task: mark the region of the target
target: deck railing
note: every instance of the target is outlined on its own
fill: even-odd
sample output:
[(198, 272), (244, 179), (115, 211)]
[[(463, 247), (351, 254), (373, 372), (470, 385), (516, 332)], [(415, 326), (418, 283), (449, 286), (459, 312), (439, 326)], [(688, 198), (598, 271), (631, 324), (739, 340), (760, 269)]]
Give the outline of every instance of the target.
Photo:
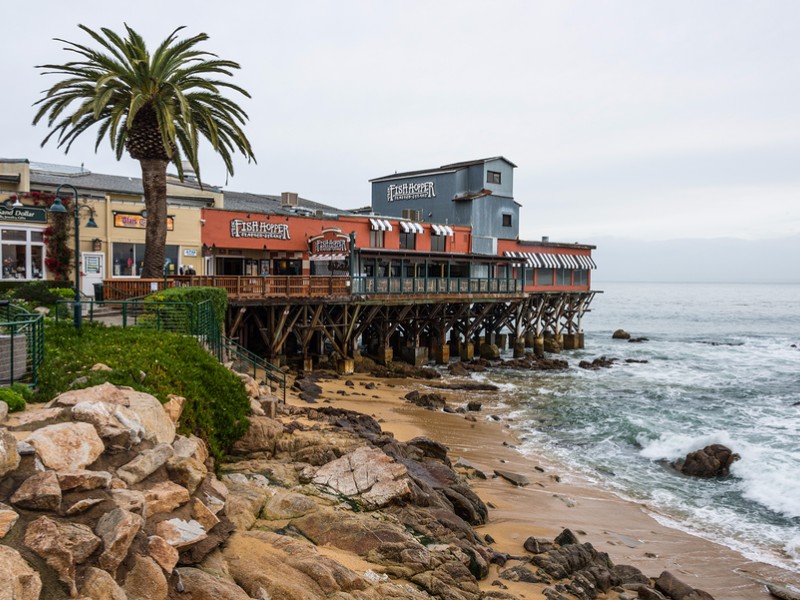
[(177, 276), (163, 279), (139, 279), (123, 280), (115, 279), (104, 283), (104, 301), (122, 300), (133, 297), (140, 297), (165, 288), (188, 286), (207, 286), (225, 289), (230, 297), (243, 298), (294, 297), (340, 297), (368, 295), (458, 294), (490, 293), (495, 294), (522, 293), (523, 283), (514, 279), (409, 277), (385, 277), (357, 276), (351, 281), (350, 277), (334, 276), (273, 276), (259, 277), (237, 276)]
[(0, 386), (13, 384), (18, 381), (35, 385), (38, 380), (38, 371), (44, 358), (44, 334), (43, 315), (32, 313), (7, 301), (0, 301)]

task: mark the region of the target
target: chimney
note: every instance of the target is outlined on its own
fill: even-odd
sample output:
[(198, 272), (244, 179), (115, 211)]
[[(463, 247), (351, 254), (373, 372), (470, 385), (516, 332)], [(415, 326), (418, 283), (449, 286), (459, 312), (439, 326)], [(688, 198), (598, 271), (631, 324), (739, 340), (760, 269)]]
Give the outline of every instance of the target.
[(546, 244), (549, 243), (549, 236), (542, 236), (542, 243)]
[(281, 206), (298, 206), (298, 194), (293, 192), (283, 192), (281, 195)]

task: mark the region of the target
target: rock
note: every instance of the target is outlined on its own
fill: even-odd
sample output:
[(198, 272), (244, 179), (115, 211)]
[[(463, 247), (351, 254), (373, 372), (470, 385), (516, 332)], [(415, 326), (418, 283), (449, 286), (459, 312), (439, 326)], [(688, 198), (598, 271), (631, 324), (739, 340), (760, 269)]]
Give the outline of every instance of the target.
[(692, 587), (680, 581), (670, 571), (664, 571), (655, 582), (655, 589), (665, 595), (676, 600), (682, 600), (694, 591)]
[(650, 581), (648, 577), (641, 572), (638, 568), (628, 565), (614, 565), (612, 571), (621, 584), (639, 583), (640, 584), (649, 585)]
[(435, 392), (431, 393), (421, 394), (415, 390), (405, 395), (403, 398), (414, 404), (430, 410), (438, 410), (444, 408), (446, 404), (445, 398), (440, 394)]
[(54, 408), (39, 408), (36, 410), (14, 414), (13, 425), (9, 424), (9, 428), (13, 430), (24, 431), (29, 431), (50, 424), (58, 423), (65, 411), (63, 408), (58, 407)]
[(101, 498), (85, 498), (74, 503), (64, 511), (65, 516), (72, 516), (80, 514), (99, 504), (105, 502), (105, 499)]
[(558, 339), (553, 337), (545, 337), (543, 343), (543, 348), (544, 352), (557, 354), (561, 352), (562, 347)]
[(312, 499), (305, 495), (289, 492), (279, 492), (267, 501), (261, 512), (260, 518), (268, 520), (279, 520), (296, 518), (317, 510), (319, 506)]
[(128, 600), (127, 596), (110, 574), (103, 570), (93, 567), (87, 567), (83, 583), (80, 589), (80, 594), (93, 600)]
[(8, 416), (9, 410), (8, 404), (4, 401), (0, 401), (0, 423), (5, 422)]
[(167, 443), (162, 443), (149, 450), (146, 450), (128, 463), (117, 469), (117, 476), (129, 485), (142, 481), (166, 463), (166, 461), (174, 455), (174, 451), (171, 445)]
[(612, 335), (612, 339), (620, 339), (627, 340), (631, 338), (631, 336), (629, 333), (622, 329), (618, 329), (614, 331)]
[(88, 526), (66, 522), (57, 522), (48, 517), (43, 516), (29, 524), (24, 537), (24, 544), (42, 558), (59, 575), (59, 580), (67, 586), (71, 596), (77, 595), (76, 578), (76, 565), (84, 562), (97, 548), (100, 544), (100, 540)]
[(192, 516), (196, 521), (200, 523), (206, 532), (210, 532), (220, 521), (216, 514), (209, 509), (199, 498), (192, 498)]
[(768, 583), (766, 586), (770, 594), (781, 600), (800, 600), (800, 590), (795, 589), (791, 589), (788, 587), (780, 585)]
[(4, 537), (14, 526), (20, 516), (9, 506), (0, 502), (0, 539)]
[(131, 410), (137, 414), (141, 423), (145, 430), (145, 437), (152, 440), (157, 444), (170, 444), (174, 441), (176, 433), (175, 424), (165, 410), (160, 402), (152, 395), (132, 390), (125, 390), (128, 403)]
[(357, 499), (368, 509), (376, 509), (396, 500), (410, 496), (410, 490), (406, 467), (398, 463), (381, 451), (373, 448), (362, 447), (321, 467), (312, 480), (317, 486), (326, 487), (338, 494)]
[(526, 539), (523, 545), (526, 550), (534, 554), (541, 554), (552, 550), (554, 546), (553, 542), (543, 538), (538, 538), (531, 536)]
[(537, 576), (531, 569), (523, 565), (517, 565), (501, 572), (499, 576), (501, 579), (509, 581), (531, 583), (549, 583), (548, 579)]
[(61, 490), (56, 473), (52, 470), (33, 474), (24, 481), (10, 498), (11, 503), (18, 507), (33, 510), (59, 511), (61, 501)]
[(164, 572), (170, 574), (178, 563), (179, 557), (178, 551), (163, 538), (156, 535), (148, 536), (148, 551), (149, 555), (162, 568)]
[(126, 556), (134, 538), (144, 523), (144, 519), (140, 516), (124, 509), (116, 508), (102, 516), (97, 523), (95, 530), (104, 543), (104, 549), (98, 561), (100, 567), (113, 574)]
[(576, 544), (580, 543), (576, 535), (569, 529), (565, 528), (554, 540), (555, 544), (563, 547), (564, 546)]
[(495, 475), (500, 477), (508, 481), (517, 486), (522, 487), (529, 485), (530, 482), (526, 476), (519, 474), (503, 470), (499, 470), (495, 469), (494, 471)]
[(236, 441), (233, 447), (233, 453), (238, 454), (247, 455), (256, 452), (274, 453), (277, 439), (280, 437), (284, 430), (283, 426), (279, 421), (265, 417), (252, 417), (250, 420), (250, 427), (243, 437)]
[(167, 395), (168, 401), (161, 406), (174, 425), (177, 426), (181, 416), (186, 400), (186, 398), (172, 394)]
[(74, 405), (71, 410), (71, 416), (73, 420), (92, 424), (96, 429), (102, 439), (117, 438), (124, 435), (127, 439), (119, 440), (119, 445), (126, 446), (133, 444), (139, 444), (146, 435), (145, 429), (136, 412), (126, 406), (118, 404), (98, 401), (83, 401)]
[(174, 451), (174, 456), (181, 458), (191, 458), (195, 459), (201, 463), (205, 463), (208, 458), (208, 451), (204, 442), (200, 439), (193, 435), (186, 437), (178, 434), (172, 444)]
[(141, 515), (144, 515), (146, 499), (144, 492), (136, 490), (120, 489), (115, 489), (110, 492), (112, 502), (118, 508)]
[(206, 538), (207, 534), (203, 526), (197, 520), (191, 520), (187, 521), (179, 518), (174, 518), (169, 520), (159, 522), (156, 526), (156, 534), (164, 539), (171, 545), (177, 549), (181, 550)]
[(178, 507), (188, 502), (190, 498), (188, 490), (182, 486), (170, 481), (165, 481), (151, 485), (144, 491), (145, 499), (145, 508), (143, 516), (149, 518), (158, 513), (169, 513)]
[(195, 458), (189, 457), (178, 457), (174, 456), (166, 462), (168, 474), (173, 481), (183, 486), (188, 490), (189, 494), (193, 494), (205, 479), (208, 473), (206, 466), (201, 462)]
[(472, 400), (467, 403), (467, 410), (469, 411), (476, 412), (480, 411), (482, 407), (482, 403), (479, 401)]
[(482, 359), (491, 360), (500, 360), (500, 351), (498, 345), (485, 343), (480, 346), (479, 352)]
[(109, 366), (103, 363), (96, 363), (96, 364), (92, 366), (90, 370), (93, 371), (110, 372), (114, 370)]
[(452, 376), (459, 377), (465, 377), (469, 376), (469, 372), (464, 366), (462, 362), (455, 362), (448, 365), (448, 370)]
[(0, 600), (39, 600), (42, 588), (41, 578), (22, 557), (17, 550), (5, 545), (0, 545)]
[(99, 488), (106, 488), (110, 487), (112, 477), (111, 473), (104, 471), (79, 470), (75, 471), (58, 471), (56, 474), (61, 491), (87, 491)]
[(128, 403), (124, 392), (113, 384), (107, 382), (99, 385), (87, 388), (65, 392), (56, 397), (51, 403), (63, 406), (73, 406), (79, 402), (88, 401), (98, 401), (127, 405)]
[(610, 368), (616, 363), (617, 359), (602, 356), (592, 360), (591, 362), (583, 360), (579, 362), (579, 368), (591, 370), (596, 370), (602, 368)]
[(712, 444), (700, 450), (690, 453), (681, 461), (677, 461), (671, 465), (685, 475), (705, 478), (711, 478), (725, 476), (729, 474), (730, 465), (741, 457), (722, 444)]
[(38, 429), (24, 440), (35, 448), (38, 456), (46, 467), (60, 471), (70, 471), (83, 469), (95, 461), (104, 452), (104, 446), (94, 427), (87, 423), (72, 423), (49, 425)]
[(4, 476), (8, 473), (15, 470), (19, 466), (20, 460), (20, 455), (17, 448), (17, 441), (14, 435), (9, 432), (6, 428), (0, 428), (0, 477)]
[(177, 569), (177, 573), (182, 582), (185, 594), (193, 600), (251, 600), (251, 597), (232, 581), (226, 580), (196, 568), (185, 567)]
[(126, 594), (128, 600), (167, 600), (169, 593), (167, 581), (160, 567), (152, 558), (140, 555), (135, 555), (133, 568), (128, 572), (122, 587)]

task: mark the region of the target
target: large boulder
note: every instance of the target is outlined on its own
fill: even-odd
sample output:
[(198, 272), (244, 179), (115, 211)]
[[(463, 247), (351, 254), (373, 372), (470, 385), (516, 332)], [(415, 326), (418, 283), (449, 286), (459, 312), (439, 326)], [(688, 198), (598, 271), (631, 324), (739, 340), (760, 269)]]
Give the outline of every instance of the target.
[(134, 538), (145, 522), (141, 516), (120, 508), (116, 508), (102, 516), (97, 523), (95, 530), (103, 541), (104, 549), (98, 560), (99, 566), (113, 574), (125, 558)]
[(87, 423), (62, 423), (43, 427), (30, 434), (24, 441), (34, 447), (39, 458), (46, 467), (61, 471), (83, 469), (95, 461), (104, 452), (104, 446), (102, 441), (94, 427)]
[(42, 588), (41, 577), (22, 557), (16, 549), (0, 544), (0, 600), (39, 600)]
[(6, 428), (0, 428), (0, 478), (19, 467), (20, 459), (20, 455), (17, 449), (17, 440)]
[(619, 339), (628, 340), (631, 338), (631, 334), (622, 329), (618, 329), (614, 331), (612, 335), (612, 339)]
[(283, 425), (278, 421), (267, 417), (251, 417), (248, 432), (233, 444), (233, 453), (238, 454), (247, 455), (256, 452), (264, 452), (270, 454), (275, 453), (276, 443), (278, 439), (284, 431)]
[(36, 473), (25, 480), (10, 498), (11, 503), (18, 507), (33, 510), (59, 511), (62, 498), (58, 477), (54, 471), (45, 471)]
[(117, 473), (118, 477), (130, 486), (143, 480), (153, 473), (166, 463), (175, 454), (172, 446), (166, 443), (162, 443), (149, 450), (145, 450), (132, 460), (126, 464), (118, 468)]
[(86, 572), (83, 583), (80, 589), (81, 595), (95, 600), (128, 600), (127, 596), (110, 574), (103, 570), (93, 567), (88, 567)]
[(196, 568), (184, 567), (177, 569), (177, 574), (183, 586), (184, 593), (193, 600), (251, 600), (250, 596), (241, 588), (232, 581), (208, 573)]
[(367, 447), (362, 447), (319, 468), (312, 481), (318, 486), (329, 489), (335, 493), (354, 499), (368, 509), (375, 509), (409, 496), (411, 492), (405, 466), (399, 464), (380, 450)]
[(740, 459), (740, 456), (722, 444), (712, 444), (702, 449), (689, 453), (685, 459), (674, 462), (673, 467), (686, 475), (704, 478), (711, 478), (725, 476), (729, 474), (732, 463)]
[(135, 554), (133, 568), (127, 573), (123, 586), (128, 600), (167, 600), (169, 593), (168, 583), (162, 569), (152, 558)]

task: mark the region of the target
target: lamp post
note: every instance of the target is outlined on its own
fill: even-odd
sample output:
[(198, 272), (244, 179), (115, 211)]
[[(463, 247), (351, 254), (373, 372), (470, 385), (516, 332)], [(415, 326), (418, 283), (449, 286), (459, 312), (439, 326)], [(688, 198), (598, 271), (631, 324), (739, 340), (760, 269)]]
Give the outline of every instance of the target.
[(88, 208), (90, 212), (90, 217), (86, 226), (90, 228), (96, 228), (98, 227), (94, 219), (94, 210), (88, 205), (79, 206), (79, 197), (77, 189), (73, 185), (63, 184), (58, 186), (55, 193), (56, 197), (48, 212), (56, 214), (64, 214), (69, 213), (59, 196), (62, 188), (69, 188), (74, 197), (74, 211), (75, 247), (75, 286), (74, 315), (74, 324), (76, 329), (81, 330), (82, 320), (80, 278), (80, 208)]

